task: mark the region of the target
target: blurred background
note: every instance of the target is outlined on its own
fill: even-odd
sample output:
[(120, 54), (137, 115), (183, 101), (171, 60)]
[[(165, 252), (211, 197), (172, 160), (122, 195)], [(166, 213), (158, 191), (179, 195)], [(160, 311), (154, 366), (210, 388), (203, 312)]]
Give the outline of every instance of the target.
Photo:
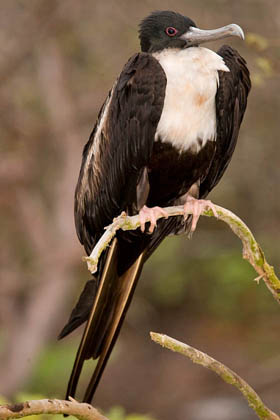
[[(220, 184), (211, 194), (212, 201), (237, 213), (251, 228), (270, 262), (279, 274), (280, 250), (279, 238), (280, 220), (280, 159), (279, 134), (280, 0), (145, 0), (139, 1), (87, 0), (2, 0), (0, 19), (0, 181), (1, 185), (0, 320), (0, 395), (12, 401), (32, 394), (63, 398), (82, 330), (59, 343), (56, 339), (89, 275), (81, 257), (85, 254), (75, 234), (73, 218), (73, 196), (81, 160), (82, 147), (88, 138), (100, 107), (115, 79), (130, 56), (139, 50), (137, 27), (140, 20), (153, 10), (171, 9), (191, 17), (199, 27), (206, 29), (233, 23), (239, 24), (247, 35), (247, 42), (229, 38), (226, 42), (238, 49), (246, 59), (252, 75), (253, 86), (238, 145), (231, 164)], [(112, 419), (123, 419), (123, 413), (139, 412), (156, 419), (220, 420), (257, 419), (238, 392), (204, 369), (179, 356), (162, 349), (150, 341), (149, 330), (165, 333), (196, 347), (225, 363), (250, 382), (271, 409), (279, 412), (280, 370), (279, 308), (261, 280), (259, 286), (254, 280), (256, 275), (247, 262), (242, 260), (240, 243), (226, 225), (213, 219), (202, 218), (191, 242), (185, 237), (168, 238), (161, 246), (146, 266), (118, 342), (97, 392), (94, 404), (111, 414)], [(94, 362), (89, 361), (86, 374), (91, 374)], [(208, 46), (217, 50), (222, 41)]]

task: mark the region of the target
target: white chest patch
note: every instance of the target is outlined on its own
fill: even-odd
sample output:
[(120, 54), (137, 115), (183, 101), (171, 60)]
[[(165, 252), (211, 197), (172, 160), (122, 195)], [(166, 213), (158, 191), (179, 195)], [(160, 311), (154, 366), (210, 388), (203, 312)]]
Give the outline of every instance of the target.
[(203, 147), (208, 140), (215, 141), (216, 133), (216, 122), (215, 99), (218, 83), (218, 70), (229, 71), (221, 56), (208, 49), (199, 47), (193, 47), (182, 50), (168, 49), (152, 54), (156, 58), (164, 69), (167, 79), (166, 90), (163, 111), (156, 131), (155, 140), (160, 139), (164, 142), (170, 142), (180, 151), (191, 149), (197, 152)]

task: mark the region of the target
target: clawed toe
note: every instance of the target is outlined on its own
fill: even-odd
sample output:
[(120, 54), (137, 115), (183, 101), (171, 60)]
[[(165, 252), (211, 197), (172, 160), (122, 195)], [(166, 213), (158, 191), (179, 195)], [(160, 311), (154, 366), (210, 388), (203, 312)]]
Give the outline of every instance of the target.
[(190, 211), (192, 213), (192, 217), (191, 232), (194, 232), (196, 228), (200, 215), (206, 210), (210, 209), (212, 210), (215, 217), (218, 217), (218, 215), (214, 205), (210, 200), (199, 200), (192, 197), (188, 197), (186, 202), (184, 206), (184, 215), (185, 221), (188, 216)]
[(209, 207), (212, 211), (215, 217), (218, 218), (218, 214), (216, 210), (215, 205), (209, 200), (207, 200), (208, 204), (208, 209)]
[(140, 219), (140, 228), (143, 233), (145, 230), (145, 224), (150, 221), (149, 233), (153, 233), (155, 228), (157, 225), (157, 219), (161, 217), (168, 217), (168, 214), (161, 207), (157, 207), (149, 208), (148, 207), (144, 205), (142, 209), (141, 209), (139, 213)]

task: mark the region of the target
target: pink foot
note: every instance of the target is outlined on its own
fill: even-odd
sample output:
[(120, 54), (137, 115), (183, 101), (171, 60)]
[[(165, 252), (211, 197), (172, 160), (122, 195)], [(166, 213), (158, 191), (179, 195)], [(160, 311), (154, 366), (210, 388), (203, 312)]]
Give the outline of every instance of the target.
[(215, 217), (218, 217), (215, 207), (211, 201), (209, 200), (199, 200), (194, 198), (188, 195), (185, 205), (184, 204), (185, 220), (188, 216), (190, 211), (192, 214), (192, 219), (191, 232), (194, 232), (196, 228), (200, 215), (206, 210), (207, 210), (211, 209), (213, 212)]
[(149, 208), (148, 207), (144, 205), (140, 212), (139, 211), (140, 221), (141, 231), (144, 232), (145, 230), (145, 223), (150, 222), (150, 224), (149, 233), (153, 233), (157, 223), (156, 223), (158, 218), (163, 217), (168, 217), (168, 215), (161, 207), (157, 207)]

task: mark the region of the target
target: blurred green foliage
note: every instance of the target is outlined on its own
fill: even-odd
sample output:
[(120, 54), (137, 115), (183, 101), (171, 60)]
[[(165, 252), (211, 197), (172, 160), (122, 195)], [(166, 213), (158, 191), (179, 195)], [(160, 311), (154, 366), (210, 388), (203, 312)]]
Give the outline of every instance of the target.
[(67, 376), (71, 370), (76, 349), (79, 341), (75, 339), (65, 340), (65, 341), (50, 343), (41, 353), (37, 361), (35, 370), (31, 376), (28, 385), (26, 389), (30, 392), (37, 392), (47, 394), (49, 398), (56, 397), (64, 398), (61, 394), (61, 390), (64, 390)]
[[(253, 280), (258, 276), (248, 262), (243, 260), (241, 250), (230, 248), (213, 255), (207, 255), (207, 251), (201, 251), (201, 255), (187, 256), (188, 250), (192, 245), (186, 238), (169, 238), (161, 248), (160, 252), (156, 252), (148, 269), (147, 277), (153, 277), (146, 285), (150, 292), (151, 298), (156, 305), (169, 308), (179, 307), (185, 302), (190, 311), (196, 315), (208, 313), (208, 316), (226, 319), (238, 323), (253, 315), (257, 316), (273, 314), (280, 310), (278, 306), (262, 281), (258, 284)], [(177, 263), (173, 263), (176, 257)]]
[(116, 406), (117, 407), (113, 407), (106, 413), (104, 414), (111, 420), (154, 420), (154, 417), (148, 416), (150, 415), (136, 414), (126, 414), (124, 409), (122, 407)]

